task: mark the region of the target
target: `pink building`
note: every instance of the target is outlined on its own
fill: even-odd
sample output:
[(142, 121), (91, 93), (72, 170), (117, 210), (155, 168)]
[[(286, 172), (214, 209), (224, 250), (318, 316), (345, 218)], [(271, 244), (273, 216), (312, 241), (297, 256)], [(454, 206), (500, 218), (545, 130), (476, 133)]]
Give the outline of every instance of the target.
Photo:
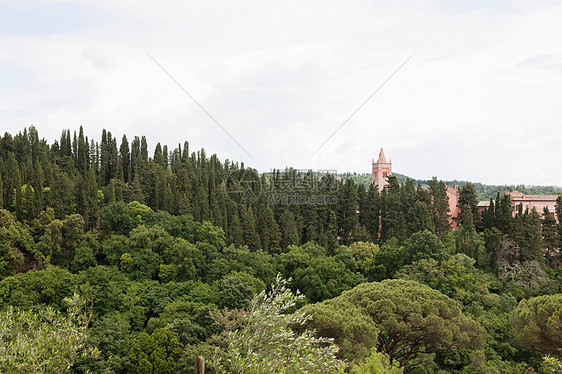
[(392, 175), (392, 161), (387, 162), (382, 148), (381, 148), (376, 164), (373, 158), (372, 165), (372, 183), (376, 184), (379, 192), (381, 192), (384, 187), (388, 184), (387, 177)]
[[(524, 213), (527, 208), (530, 212), (534, 207), (542, 215), (544, 207), (548, 207), (549, 211), (554, 215), (556, 205), (556, 201), (559, 195), (527, 195), (517, 191), (514, 191), (510, 193), (512, 213), (514, 217), (517, 212), (520, 204)], [(392, 175), (392, 161), (387, 162), (383, 149), (381, 148), (377, 161), (372, 160), (372, 183), (376, 184), (379, 192), (388, 184), (387, 177)], [(456, 218), (461, 214), (460, 209), (457, 205), (459, 198), (459, 190), (458, 186), (453, 187), (446, 186), (450, 213), (450, 223), (453, 230), (458, 226)], [(481, 213), (489, 206), (489, 201), (480, 201), (478, 207)]]
[[(372, 183), (376, 184), (379, 192), (388, 184), (387, 177), (392, 175), (392, 161), (387, 162), (383, 149), (381, 148), (377, 161), (378, 162), (372, 161)], [(448, 190), (446, 190), (449, 201), (450, 217), (451, 215), (450, 223), (452, 228), (457, 228), (457, 222), (452, 218), (456, 218), (460, 213), (460, 210), (457, 206), (459, 194), (458, 185), (453, 188), (446, 186)]]
[(457, 184), (454, 188), (447, 185), (446, 190), (448, 198), (449, 210), (450, 217), (449, 222), (452, 229), (456, 229), (458, 225), (456, 218), (460, 215), (460, 208), (457, 206), (459, 198), (459, 189)]
[[(511, 203), (512, 215), (515, 216), (518, 211), (520, 205), (522, 205), (522, 212), (526, 212), (527, 208), (530, 212), (534, 207), (539, 214), (543, 215), (543, 210), (546, 206), (549, 209), (550, 213), (554, 215), (556, 207), (556, 201), (559, 195), (527, 195), (517, 191), (509, 192)], [(481, 212), (482, 212), (489, 207), (489, 201), (480, 201), (478, 205)]]
[(521, 204), (523, 213), (527, 208), (530, 212), (534, 208), (542, 215), (544, 209), (546, 206), (553, 215), (556, 207), (556, 202), (558, 195), (527, 195), (517, 191), (510, 192), (512, 210), (513, 216), (517, 213), (519, 205)]

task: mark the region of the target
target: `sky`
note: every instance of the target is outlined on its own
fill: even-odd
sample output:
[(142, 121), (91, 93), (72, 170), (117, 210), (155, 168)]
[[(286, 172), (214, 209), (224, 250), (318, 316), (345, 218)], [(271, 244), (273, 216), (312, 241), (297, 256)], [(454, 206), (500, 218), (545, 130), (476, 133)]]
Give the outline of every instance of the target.
[(16, 133), (33, 124), (41, 137), (53, 143), (64, 129), (77, 130), (82, 125), (88, 138), (100, 141), (102, 129), (110, 130), (120, 144), (122, 136), (146, 135), (151, 152), (158, 141), (172, 149), (187, 140), (192, 152), (204, 147), (207, 152), (263, 171), (290, 166), (301, 169), (368, 173), (382, 146), (395, 171), (417, 179), (465, 180), (493, 184), (562, 185), (562, 2), (505, 0), (321, 1), (244, 1), (42, 0), (0, 1), (0, 132)]

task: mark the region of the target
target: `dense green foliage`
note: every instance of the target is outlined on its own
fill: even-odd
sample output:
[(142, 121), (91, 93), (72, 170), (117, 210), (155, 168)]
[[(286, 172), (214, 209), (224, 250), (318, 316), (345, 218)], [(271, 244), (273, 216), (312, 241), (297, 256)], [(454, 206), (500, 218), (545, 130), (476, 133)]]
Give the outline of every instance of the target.
[[(190, 153), (187, 142), (172, 150), (158, 144), (150, 158), (146, 138), (136, 136), (131, 142), (124, 136), (119, 144), (110, 132), (103, 131), (100, 143), (88, 139), (81, 128), (77, 135), (64, 130), (59, 141), (49, 144), (31, 127), (19, 134), (0, 137), (0, 311), (6, 327), (22, 322), (15, 310), (41, 331), (49, 331), (45, 310), (60, 319), (69, 318), (66, 298), (78, 293), (91, 303), (92, 315), (83, 349), (100, 350), (96, 357), (79, 357), (68, 364), (70, 372), (169, 373), (192, 371), (195, 356), (227, 348), (230, 336), (241, 336), (244, 323), (252, 322), (256, 332), (263, 328), (255, 298), (281, 275), (291, 290), (303, 292), (290, 313), (302, 307), (314, 316), (311, 325), (319, 337), (333, 337), (338, 345), (337, 360), (344, 360), (352, 373), (384, 372), (518, 373), (529, 367), (547, 372), (542, 356), (560, 357), (556, 350), (562, 325), (556, 305), (562, 290), (561, 239), (562, 198), (554, 212), (519, 211), (513, 216), (508, 195), (498, 194), (481, 216), (474, 207), (481, 190), (478, 184), (461, 186), (459, 227), (452, 232), (444, 183), (434, 178), (422, 187), (410, 179), (391, 177), (383, 190), (327, 173), (289, 169), (260, 174), (244, 165), (207, 156), (204, 150)], [(297, 339), (303, 327), (284, 325), (272, 335)], [(267, 357), (266, 343), (259, 343), (257, 366)], [(56, 350), (67, 353), (73, 346), (70, 341)], [(6, 335), (13, 344), (18, 339)]]
[(74, 297), (65, 299), (69, 308), (67, 316), (51, 308), (45, 308), (37, 311), (14, 308), (10, 306), (7, 310), (0, 312), (0, 372), (19, 374), (26, 373), (63, 373), (68, 371), (79, 357), (96, 356), (97, 348), (85, 348), (84, 343), (87, 337), (87, 329), (91, 316), (83, 300), (75, 294)]
[[(426, 354), (441, 352), (450, 352), (466, 347), (474, 349), (480, 348), (483, 338), (483, 333), (477, 324), (462, 313), (460, 305), (440, 292), (414, 281), (396, 280), (386, 280), (382, 282), (364, 283), (335, 298), (304, 308), (315, 317), (310, 325), (318, 329), (319, 333), (335, 338), (337, 343), (352, 340), (368, 348), (376, 347), (378, 351), (386, 353), (389, 357), (390, 362), (396, 361), (407, 373), (426, 360)], [(343, 325), (341, 330), (332, 336), (333, 322), (323, 314), (326, 309), (364, 321), (372, 326), (368, 329), (360, 328), (349, 323)], [(349, 347), (349, 351), (342, 346), (342, 353), (355, 360), (361, 351), (355, 349), (354, 344)], [(372, 333), (362, 336), (366, 331), (379, 329), (378, 339), (374, 342)], [(321, 318), (315, 318), (318, 313)]]
[(212, 362), (222, 372), (257, 374), (294, 374), (305, 373), (318, 374), (341, 373), (345, 366), (344, 362), (336, 359), (337, 348), (329, 338), (316, 338), (313, 331), (306, 330), (302, 333), (295, 333), (291, 327), (302, 325), (310, 318), (302, 312), (298, 312), (291, 314), (284, 314), (287, 310), (293, 307), (302, 296), (293, 294), (286, 286), (286, 281), (278, 278), (267, 295), (264, 291), (254, 297), (247, 314), (244, 318), (240, 329), (228, 334), (228, 344), (225, 350), (218, 350)]

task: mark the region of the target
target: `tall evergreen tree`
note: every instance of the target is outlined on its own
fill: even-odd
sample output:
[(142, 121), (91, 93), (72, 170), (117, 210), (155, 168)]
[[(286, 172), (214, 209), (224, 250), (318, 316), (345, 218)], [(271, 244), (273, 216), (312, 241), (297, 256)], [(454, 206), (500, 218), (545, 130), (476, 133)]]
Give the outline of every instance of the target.
[(258, 229), (261, 240), (263, 250), (272, 253), (279, 253), (281, 249), (280, 245), (281, 239), (281, 233), (278, 225), (274, 218), (273, 212), (268, 204), (260, 204), (258, 211)]
[(339, 223), (341, 230), (341, 238), (343, 243), (346, 244), (351, 242), (351, 236), (353, 231), (357, 226), (359, 222), (358, 217), (358, 208), (359, 208), (357, 192), (357, 187), (352, 179), (348, 177), (345, 181), (338, 199)]
[(542, 236), (545, 248), (546, 262), (547, 266), (553, 267), (558, 264), (561, 257), (560, 250), (560, 238), (554, 214), (549, 211), (548, 207), (544, 207), (541, 224), (542, 230)]
[(433, 219), (431, 214), (428, 205), (421, 201), (416, 200), (408, 211), (406, 215), (408, 217), (406, 225), (407, 229), (407, 237), (417, 232), (427, 230), (431, 232), (435, 232), (435, 228)]
[(496, 203), (494, 211), (494, 221), (496, 226), (501, 232), (506, 234), (511, 232), (511, 229), (513, 221), (511, 202), (510, 195), (506, 193), (501, 195), (498, 191), (496, 199)]
[(242, 228), (238, 211), (238, 209), (234, 209), (230, 221), (228, 233), (228, 242), (236, 246), (242, 246), (244, 243), (244, 238)]
[(446, 186), (444, 182), (438, 181), (436, 177), (433, 177), (428, 183), (430, 187), (430, 193), (432, 198), (434, 222), (436, 234), (441, 238), (442, 238), (444, 234), (450, 230), (449, 219), (450, 221), (448, 198), (446, 190)]
[(153, 159), (154, 162), (164, 168), (165, 168), (165, 162), (164, 157), (162, 151), (162, 147), (160, 143), (157, 143), (156, 147), (155, 148)]
[(404, 212), (402, 210), (403, 205), (401, 202), (400, 186), (395, 176), (390, 176), (388, 179), (389, 184), (383, 188), (381, 195), (381, 233), (380, 235), (382, 242), (392, 238), (395, 238), (402, 242), (406, 239), (406, 220)]
[[(478, 206), (478, 201), (475, 189), (473, 184), (469, 182), (459, 189), (459, 196), (458, 200), (457, 205), (461, 210), (466, 210), (470, 209), (472, 213), (472, 221), (477, 222), (480, 220)], [(467, 215), (461, 214), (459, 218), (459, 223), (463, 224), (463, 217)]]
[(89, 146), (86, 140), (85, 140), (83, 128), (84, 127), (80, 126), (79, 135), (77, 145), (77, 157), (76, 155), (77, 163), (77, 168), (80, 174), (84, 174), (88, 168), (89, 162)]
[(123, 176), (125, 183), (129, 183), (131, 180), (131, 158), (128, 141), (126, 135), (123, 135), (121, 143), (119, 150), (119, 154), (122, 161)]
[(496, 226), (495, 223), (494, 213), (495, 207), (494, 202), (492, 198), (491, 197), (489, 203), (488, 207), (485, 207), (484, 211), (482, 214), (482, 225), (485, 230), (487, 229), (489, 230)]
[(241, 219), (243, 235), (245, 244), (252, 250), (259, 250), (261, 246), (260, 238), (257, 232), (256, 225), (256, 220), (251, 206), (247, 207), (243, 204), (240, 208), (241, 215)]
[(300, 241), (298, 230), (294, 215), (289, 209), (284, 209), (280, 217), (279, 222), (280, 229), (281, 233), (281, 247), (284, 251), (289, 245), (298, 245)]
[(360, 201), (360, 223), (364, 225), (370, 233), (372, 242), (378, 240), (380, 223), (379, 215), (380, 213), (380, 196), (378, 190), (374, 184), (370, 184), (365, 196), (364, 200)]
[(110, 166), (110, 153), (108, 137), (107, 131), (103, 128), (102, 134), (102, 138), (100, 146), (100, 162), (99, 183), (100, 187), (106, 186), (108, 184), (111, 177)]

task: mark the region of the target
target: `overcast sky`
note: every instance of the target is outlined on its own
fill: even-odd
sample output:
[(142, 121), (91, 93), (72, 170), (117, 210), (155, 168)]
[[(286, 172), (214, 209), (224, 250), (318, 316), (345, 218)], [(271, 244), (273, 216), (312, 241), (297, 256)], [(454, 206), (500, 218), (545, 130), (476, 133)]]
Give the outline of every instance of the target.
[[(101, 1), (0, 1), (0, 131), (14, 134), (33, 124), (50, 143), (59, 137), (62, 129), (76, 130), (83, 124), (87, 136), (99, 141), (104, 127), (120, 140), (122, 136), (147, 135), (152, 152), (157, 141), (172, 148), (187, 139), (192, 150), (200, 149), (263, 170), (288, 167), (370, 172), (371, 161), (383, 146), (387, 158), (392, 158), (394, 171), (416, 178), (460, 179), (493, 184), (562, 185), (562, 1), (393, 1), (299, 1), (141, 1), (137, 0)], [(310, 159), (310, 155), (414, 53), (413, 57)], [(225, 128), (225, 133), (147, 54), (151, 56)]]

